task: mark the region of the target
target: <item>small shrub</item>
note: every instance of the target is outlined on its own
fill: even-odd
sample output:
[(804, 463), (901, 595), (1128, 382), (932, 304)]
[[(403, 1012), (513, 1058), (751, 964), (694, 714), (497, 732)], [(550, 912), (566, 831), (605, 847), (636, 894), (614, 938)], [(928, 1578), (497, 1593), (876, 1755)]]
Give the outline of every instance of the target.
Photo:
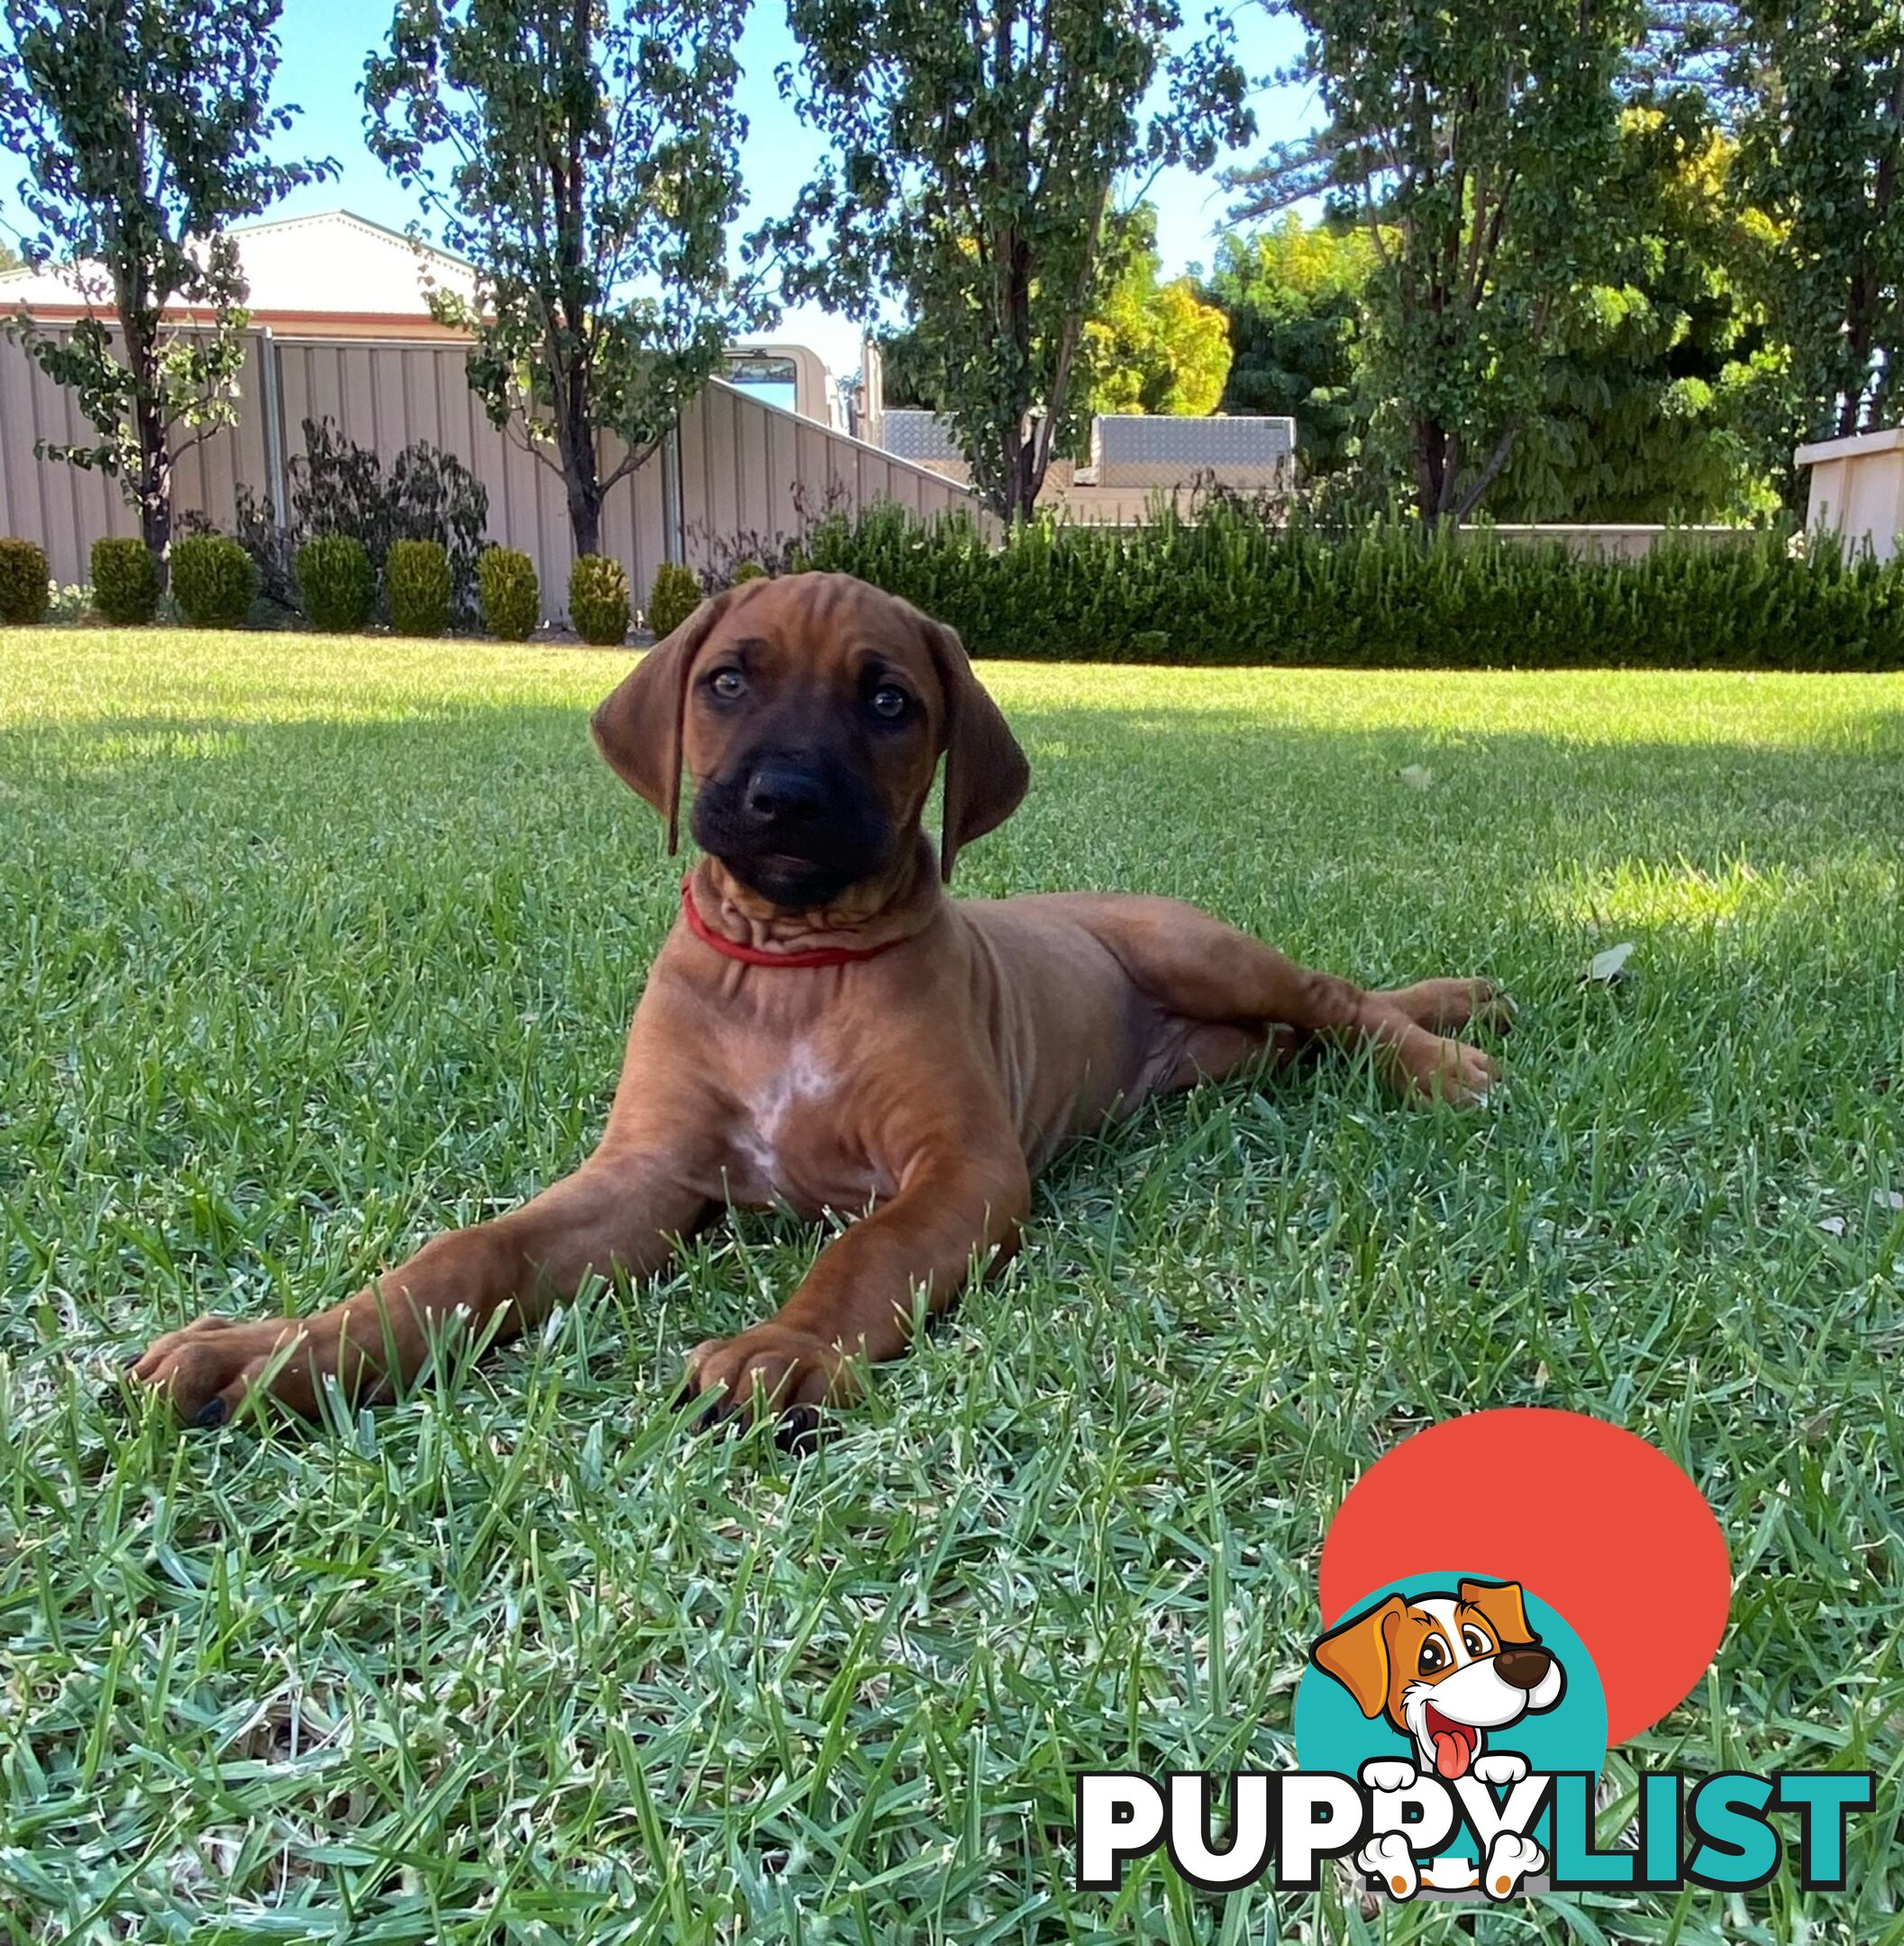
[(348, 632), (361, 629), (369, 617), (375, 592), (374, 574), (369, 553), (363, 543), (353, 536), (330, 533), (306, 541), (296, 556), (296, 581), (304, 613), (314, 627), (329, 632)]
[(657, 568), (648, 605), (647, 624), (658, 641), (667, 636), (688, 618), (702, 599), (701, 583), (692, 569), (682, 564), (663, 562)]
[(578, 557), (569, 577), (569, 604), (571, 623), (583, 641), (596, 646), (615, 646), (625, 640), (630, 620), (629, 583), (620, 561), (596, 554)]
[(767, 569), (758, 562), (748, 560), (740, 563), (733, 572), (730, 586), (737, 586), (756, 579), (767, 577)]
[(12, 625), (38, 623), (45, 618), (50, 603), (50, 585), (49, 563), (42, 548), (23, 539), (0, 538), (0, 623)]
[(177, 541), (172, 549), (170, 586), (184, 619), (197, 628), (234, 627), (244, 622), (257, 592), (258, 572), (248, 552), (235, 541), (218, 534), (196, 534)]
[(109, 623), (121, 625), (139, 625), (151, 623), (158, 607), (160, 591), (156, 564), (143, 540), (130, 538), (104, 538), (95, 542), (91, 550), (91, 573), (96, 604), (101, 615)]
[[(695, 521), (685, 529), (687, 550), (699, 562), (698, 576), (703, 594), (710, 598), (739, 581), (754, 577), (755, 570), (773, 578), (801, 571), (801, 545), (798, 536), (779, 530), (745, 529), (707, 525)], [(843, 482), (834, 478), (818, 496), (800, 482), (792, 488), (792, 505), (799, 532), (825, 519), (849, 512), (853, 496)]]
[(289, 525), (293, 532), (311, 539), (342, 533), (363, 542), (375, 568), (381, 568), (391, 536), (387, 497), (378, 454), (352, 441), (331, 418), (303, 420), (301, 426), (305, 450), (288, 459)]
[(449, 557), (452, 590), (452, 614), (459, 623), (474, 623), (478, 617), (477, 566), (487, 524), (487, 488), (456, 456), (420, 441), (397, 451), (387, 474), (377, 452), (359, 446), (329, 417), (301, 422), (305, 450), (289, 460), (289, 531), (297, 539), (344, 533), (363, 541), (370, 558), (374, 581), (388, 591), (387, 558), (390, 546), (400, 541), (433, 541), (443, 546)]
[(451, 587), (451, 614), (459, 625), (474, 627), (479, 619), (478, 562), (484, 548), (488, 499), (487, 486), (453, 454), (420, 441), (399, 450), (392, 464), (386, 491), (391, 541), (405, 540), (437, 541), (446, 551)]
[(234, 537), (254, 563), (258, 575), (259, 594), (264, 601), (283, 609), (296, 611), (299, 605), (296, 573), (296, 537), (279, 522), (269, 494), (257, 494), (241, 481), (235, 486)]
[(413, 637), (439, 637), (449, 626), (452, 598), (452, 579), (447, 550), (439, 542), (429, 540), (401, 540), (391, 542), (386, 560), (386, 590), (392, 626), (398, 634)]
[(526, 553), (494, 545), (483, 551), (477, 564), (483, 623), (489, 634), (506, 641), (524, 641), (533, 630), (539, 614), (539, 583), (533, 564)]

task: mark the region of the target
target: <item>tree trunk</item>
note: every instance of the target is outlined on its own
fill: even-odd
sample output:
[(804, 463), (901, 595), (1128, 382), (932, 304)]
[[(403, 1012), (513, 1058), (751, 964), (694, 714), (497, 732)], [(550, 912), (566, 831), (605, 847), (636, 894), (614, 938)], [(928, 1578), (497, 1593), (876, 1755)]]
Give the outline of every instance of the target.
[(1038, 461), (1039, 441), (1035, 432), (1027, 439), (1021, 424), (1016, 443), (1016, 461), (1009, 488), (1012, 503), (1010, 517), (1015, 523), (1029, 521), (1033, 516), (1044, 470)]
[(1449, 439), (1446, 429), (1433, 420), (1419, 417), (1415, 423), (1414, 440), (1416, 453), (1417, 509), (1424, 526), (1432, 529), (1440, 520), (1445, 503)]
[(158, 348), (156, 335), (135, 323), (124, 332), (130, 367), (133, 380), (133, 417), (139, 450), (135, 484), (142, 538), (152, 558), (161, 592), (169, 587), (170, 542), (172, 532), (172, 468), (169, 429), (158, 394)]
[(1840, 438), (1857, 433), (1871, 377), (1877, 295), (1875, 269), (1868, 243), (1861, 245), (1860, 259), (1852, 277), (1840, 368), (1843, 386), (1836, 432)]
[(1007, 525), (1015, 525), (1031, 519), (1046, 468), (1039, 463), (1039, 441), (1035, 432), (1028, 437), (1024, 418), (1001, 429), (1002, 436), (997, 450), (998, 469), (995, 485), (981, 490), (988, 510)]
[(1019, 376), (1016, 390), (1020, 407), (1016, 424), (1007, 430), (1006, 447), (1005, 518), (1014, 525), (1031, 520), (1045, 468), (1040, 458), (1044, 444), (1032, 422), (1033, 400), (1031, 374), (1034, 361), (1030, 311), (1032, 278), (1029, 252), (1023, 237), (1015, 231), (1010, 235), (1007, 254), (1006, 337), (1016, 350)]
[(1879, 158), (1873, 178), (1871, 228), (1861, 246), (1868, 301), (1865, 309), (1865, 348), (1861, 368), (1865, 377), (1866, 402), (1863, 430), (1872, 432), (1882, 429), (1888, 384), (1892, 375), (1893, 359), (1889, 354), (1880, 362), (1872, 359), (1881, 301), (1872, 235), (1881, 235), (1887, 227), (1893, 201), (1898, 192), (1898, 172), (1904, 140), (1898, 132), (1904, 125), (1904, 61), (1899, 62), (1894, 81), (1890, 105), (1890, 139)]
[(558, 378), (557, 446), (561, 465), (574, 549), (577, 557), (599, 553), (602, 495), (594, 434), (590, 420), (588, 375), (586, 369), (575, 369)]
[(591, 478), (585, 486), (571, 477), (568, 482), (568, 504), (574, 550), (577, 557), (599, 554), (600, 550), (600, 496)]
[(141, 536), (154, 561), (161, 591), (169, 586), (170, 541), (172, 536), (171, 478), (169, 456), (162, 451), (147, 469), (141, 486), (140, 504)]

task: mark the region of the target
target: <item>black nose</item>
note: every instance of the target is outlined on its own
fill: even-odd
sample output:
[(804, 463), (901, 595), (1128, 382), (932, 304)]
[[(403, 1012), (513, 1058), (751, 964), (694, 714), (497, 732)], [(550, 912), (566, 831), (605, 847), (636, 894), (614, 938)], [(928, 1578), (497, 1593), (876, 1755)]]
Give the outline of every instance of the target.
[(1546, 1677), (1552, 1660), (1547, 1650), (1538, 1646), (1520, 1646), (1499, 1651), (1494, 1660), (1497, 1671), (1504, 1681), (1513, 1687), (1531, 1692)]
[(746, 811), (755, 822), (767, 826), (793, 826), (816, 819), (824, 807), (824, 791), (820, 778), (808, 767), (787, 760), (768, 760), (757, 766), (750, 776), (743, 799)]

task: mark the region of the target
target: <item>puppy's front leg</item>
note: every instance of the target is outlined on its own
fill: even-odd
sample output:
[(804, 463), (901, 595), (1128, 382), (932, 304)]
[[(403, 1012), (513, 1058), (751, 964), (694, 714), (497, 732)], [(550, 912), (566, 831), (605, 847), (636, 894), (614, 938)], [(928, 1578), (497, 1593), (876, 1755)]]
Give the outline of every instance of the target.
[(708, 1402), (701, 1423), (765, 1410), (781, 1419), (783, 1438), (797, 1439), (815, 1430), (822, 1405), (843, 1402), (852, 1392), (850, 1360), (860, 1354), (875, 1362), (897, 1356), (907, 1344), (916, 1291), (923, 1289), (930, 1310), (942, 1310), (961, 1288), (975, 1260), (982, 1268), (1012, 1253), (1030, 1202), (1029, 1173), (1007, 1126), (976, 1140), (924, 1149), (902, 1173), (898, 1193), (827, 1246), (775, 1317), (724, 1341), (708, 1340), (688, 1355), (687, 1389)]
[(132, 1367), (135, 1378), (168, 1395), (182, 1419), (212, 1426), (232, 1415), (259, 1383), (295, 1411), (311, 1415), (325, 1381), (333, 1379), (345, 1398), (379, 1401), (423, 1366), (433, 1332), (457, 1316), (476, 1332), (496, 1320), (497, 1340), (517, 1336), (594, 1274), (609, 1276), (618, 1264), (637, 1278), (661, 1267), (677, 1237), (697, 1229), (710, 1205), (683, 1176), (675, 1156), (615, 1143), (600, 1149), (581, 1169), (516, 1210), (491, 1222), (438, 1236), (367, 1289), (314, 1317), (239, 1322), (207, 1316), (155, 1341)]

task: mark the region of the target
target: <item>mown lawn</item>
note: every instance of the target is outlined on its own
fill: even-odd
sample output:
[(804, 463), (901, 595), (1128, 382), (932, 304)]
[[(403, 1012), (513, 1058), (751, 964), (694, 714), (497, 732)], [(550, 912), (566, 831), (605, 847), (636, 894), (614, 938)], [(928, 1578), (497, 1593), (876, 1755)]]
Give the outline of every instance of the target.
[[(815, 1456), (688, 1435), (668, 1408), (681, 1348), (763, 1314), (817, 1247), (813, 1230), (749, 1216), (651, 1288), (602, 1290), (457, 1386), (332, 1429), (183, 1432), (122, 1392), (116, 1361), (194, 1313), (323, 1305), (441, 1225), (480, 1218), (573, 1166), (602, 1120), (631, 1006), (678, 896), (654, 821), (596, 759), (582, 714), (625, 666), (623, 653), (304, 638), (40, 631), (0, 635), (0, 1921), (9, 1941), (397, 1941), (1439, 1939), (1898, 1940), (1904, 1876), (1892, 1830), (1904, 1726), (1898, 1363), (1904, 1298), (1904, 678), (1150, 671), (988, 665), (1035, 765), (1031, 803), (961, 866), (968, 891), (1121, 886), (1189, 896), (1311, 959), (1376, 980), (1486, 971), (1521, 1002), (1507, 1099), (1478, 1117), (1398, 1112), (1358, 1065), (1167, 1103), (1058, 1168), (1011, 1271), (966, 1300)], [(1687, 1465), (1726, 1522), (1738, 1587), (1717, 1669), (1642, 1749), (1683, 1769), (1873, 1765), (1881, 1813), (1856, 1825), (1850, 1892), (1526, 1905), (1471, 1919), (1423, 1906), (1364, 1923), (1339, 1897), (1210, 1900), (1151, 1859), (1116, 1897), (1069, 1890), (1073, 1770), (1281, 1765), (1324, 1528), (1347, 1483), (1409, 1429), (1463, 1409), (1535, 1400), (1611, 1416)], [(1625, 985), (1581, 987), (1590, 955), (1634, 941)]]

